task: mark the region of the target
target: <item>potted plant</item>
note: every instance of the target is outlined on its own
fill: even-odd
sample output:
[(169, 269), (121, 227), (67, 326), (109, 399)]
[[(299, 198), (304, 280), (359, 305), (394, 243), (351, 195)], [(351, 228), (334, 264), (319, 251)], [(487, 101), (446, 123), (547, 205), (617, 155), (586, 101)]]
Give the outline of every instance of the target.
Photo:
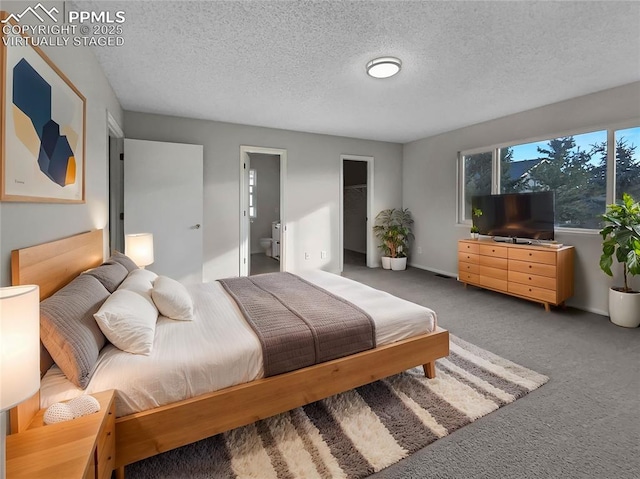
[[(470, 230), (471, 238), (474, 239), (478, 239), (479, 235), (479, 228), (475, 225), (475, 221), (471, 226)], [(473, 222), (473, 217), (478, 217), (482, 216), (483, 213), (481, 209), (477, 208), (473, 208), (472, 213), (472, 220)]]
[(394, 209), (386, 209), (379, 212), (375, 219), (375, 223), (373, 229), (375, 235), (380, 240), (380, 244), (378, 246), (382, 251), (382, 255), (381, 260), (383, 269), (391, 269), (390, 261), (391, 257), (389, 248), (387, 245), (387, 237), (390, 226), (391, 226)]
[(600, 259), (600, 267), (608, 276), (613, 276), (611, 269), (614, 255), (617, 261), (622, 264), (624, 287), (611, 287), (609, 291), (609, 312), (611, 321), (616, 325), (633, 328), (640, 326), (640, 292), (632, 289), (628, 282), (628, 276), (640, 274), (640, 203), (634, 201), (631, 195), (624, 193), (622, 204), (612, 204), (607, 206), (607, 211), (602, 217), (606, 223), (600, 233), (603, 238), (603, 253)]
[(374, 228), (374, 232), (380, 241), (379, 247), (383, 250), (382, 264), (384, 269), (402, 270), (406, 269), (407, 256), (408, 252), (408, 243), (413, 237), (412, 229), (413, 221), (410, 211), (407, 209), (388, 209), (382, 211), (376, 216)]

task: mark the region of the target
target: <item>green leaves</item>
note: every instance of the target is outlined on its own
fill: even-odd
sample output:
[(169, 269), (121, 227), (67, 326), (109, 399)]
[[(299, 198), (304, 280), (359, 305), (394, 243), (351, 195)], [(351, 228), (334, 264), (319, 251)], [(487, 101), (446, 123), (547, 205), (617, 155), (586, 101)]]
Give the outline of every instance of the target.
[(394, 209), (381, 210), (376, 217), (373, 229), (375, 235), (381, 242), (378, 247), (382, 249), (384, 256), (397, 257), (403, 257), (407, 255), (409, 240), (414, 238), (411, 227), (414, 221), (408, 208), (402, 209)]
[(611, 268), (614, 254), (619, 263), (623, 265), (624, 285), (624, 292), (630, 291), (627, 279), (627, 273), (634, 275), (640, 274), (640, 203), (634, 201), (630, 194), (624, 193), (622, 204), (612, 204), (607, 206), (607, 211), (602, 217), (605, 222), (605, 226), (600, 232), (603, 238), (603, 253), (600, 259), (600, 267), (607, 275), (612, 276)]

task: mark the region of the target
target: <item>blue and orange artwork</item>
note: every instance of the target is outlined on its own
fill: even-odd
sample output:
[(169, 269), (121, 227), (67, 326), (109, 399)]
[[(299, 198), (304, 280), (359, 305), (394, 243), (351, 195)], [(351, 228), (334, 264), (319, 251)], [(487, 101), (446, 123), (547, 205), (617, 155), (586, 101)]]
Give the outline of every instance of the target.
[(52, 88), (23, 57), (15, 66), (13, 70), (13, 109), (16, 134), (20, 141), (35, 155), (40, 170), (52, 181), (62, 187), (76, 183), (76, 161), (71, 142), (76, 144), (78, 135), (68, 126), (62, 127), (67, 132), (62, 132), (59, 124), (52, 119)]

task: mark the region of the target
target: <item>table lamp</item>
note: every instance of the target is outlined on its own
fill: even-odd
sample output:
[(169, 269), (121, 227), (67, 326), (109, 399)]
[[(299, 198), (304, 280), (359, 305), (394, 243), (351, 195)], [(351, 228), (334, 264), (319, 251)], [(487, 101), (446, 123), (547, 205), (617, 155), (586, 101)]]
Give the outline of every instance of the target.
[(0, 438), (2, 442), (0, 449), (0, 478), (4, 479), (6, 475), (6, 411), (34, 395), (40, 387), (40, 343), (39, 310), (39, 287), (35, 285), (20, 286), (0, 288)]
[(125, 254), (140, 267), (142, 268), (153, 263), (154, 262), (153, 233), (139, 233), (137, 234), (127, 234), (125, 237)]

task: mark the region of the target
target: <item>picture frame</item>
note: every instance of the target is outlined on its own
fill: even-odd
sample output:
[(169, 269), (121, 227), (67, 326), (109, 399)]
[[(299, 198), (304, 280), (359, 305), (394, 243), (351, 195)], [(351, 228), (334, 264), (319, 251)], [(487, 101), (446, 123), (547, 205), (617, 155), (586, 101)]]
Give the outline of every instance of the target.
[[(20, 25), (11, 19), (5, 23), (1, 23), (0, 70), (0, 201), (63, 203), (85, 203), (86, 109), (86, 99), (70, 80), (39, 47), (30, 42), (28, 35), (5, 25)], [(0, 19), (6, 20), (7, 12), (0, 12)]]

